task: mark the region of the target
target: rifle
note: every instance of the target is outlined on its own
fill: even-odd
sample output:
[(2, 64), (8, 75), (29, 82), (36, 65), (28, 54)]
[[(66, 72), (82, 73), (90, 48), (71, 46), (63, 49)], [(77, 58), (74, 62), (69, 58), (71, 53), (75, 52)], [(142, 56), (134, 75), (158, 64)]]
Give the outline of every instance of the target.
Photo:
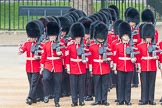
[(157, 48), (155, 39), (154, 38), (151, 46), (148, 46), (148, 53), (152, 53), (152, 57), (156, 58), (157, 57), (157, 53), (162, 52), (162, 50), (158, 49), (157, 51), (156, 47)]
[[(31, 52), (34, 53), (35, 57), (39, 57), (39, 53), (43, 52), (39, 49), (40, 47), (41, 42), (44, 41), (45, 37), (45, 33), (44, 26), (41, 21), (37, 20), (35, 20), (35, 24), (36, 22), (39, 26), (40, 33), (40, 37), (37, 39), (36, 44), (31, 47)], [(36, 59), (41, 59), (39, 58), (38, 58)]]
[[(133, 37), (137, 32), (135, 29), (132, 33), (131, 38), (129, 42), (130, 46), (129, 44), (129, 47), (126, 48), (126, 54), (129, 54), (131, 59), (133, 60), (135, 57), (135, 55), (140, 54), (140, 52), (134, 52), (134, 48)], [(131, 62), (134, 63), (134, 61)]]
[(65, 46), (61, 46), (60, 43), (61, 33), (63, 32), (60, 32), (56, 41), (56, 43), (52, 44), (52, 49), (55, 50), (57, 51), (55, 52), (60, 52), (62, 48), (65, 48)]
[(89, 53), (85, 53), (84, 46), (83, 38), (81, 41), (80, 48), (77, 49), (77, 55), (80, 56), (81, 56), (82, 62), (85, 63), (86, 61), (86, 56), (90, 56), (91, 55), (90, 51)]
[(104, 43), (104, 46), (100, 47), (99, 50), (99, 54), (103, 56), (103, 61), (106, 62), (107, 62), (107, 56), (110, 56), (114, 54), (111, 52), (107, 52), (108, 47), (107, 43), (107, 39)]

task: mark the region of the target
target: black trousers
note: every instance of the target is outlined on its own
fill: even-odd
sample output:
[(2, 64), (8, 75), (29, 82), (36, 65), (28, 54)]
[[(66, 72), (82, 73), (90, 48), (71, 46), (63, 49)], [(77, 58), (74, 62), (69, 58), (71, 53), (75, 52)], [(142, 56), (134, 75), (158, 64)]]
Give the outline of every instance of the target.
[(109, 76), (108, 78), (109, 74), (104, 74), (106, 75), (93, 75), (94, 84), (95, 98), (95, 102), (107, 101), (107, 92), (109, 81), (108, 83), (109, 79), (108, 80)]
[(41, 74), (39, 77), (37, 89), (37, 98), (43, 99), (44, 96), (43, 89), (42, 76)]
[(117, 84), (116, 77), (116, 75), (113, 70), (111, 70), (111, 74), (112, 84), (115, 85)]
[(133, 72), (126, 72), (118, 71), (117, 75), (118, 81), (118, 99), (119, 103), (126, 102), (124, 103), (129, 103), (131, 99), (131, 84)]
[(116, 82), (116, 99), (118, 102), (118, 79), (117, 74), (114, 74), (114, 78)]
[(62, 80), (62, 92), (61, 92), (63, 97), (63, 95), (67, 95), (66, 96), (70, 95), (70, 82), (69, 75), (66, 71), (64, 67), (63, 67)]
[(149, 72), (141, 72), (141, 101), (145, 103), (146, 101), (146, 103), (149, 102), (153, 102), (154, 100), (155, 85), (156, 76), (156, 72), (155, 71), (151, 71)]
[(109, 75), (108, 76), (109, 81), (108, 82), (108, 86), (109, 90), (112, 89), (112, 85), (114, 84), (113, 73), (113, 71), (111, 70)]
[(27, 72), (28, 79), (29, 83), (29, 93), (28, 97), (32, 99), (36, 99), (37, 88), (38, 84), (39, 76), (39, 72), (35, 73), (29, 73)]
[(85, 87), (85, 74), (78, 75), (72, 74), (70, 76), (70, 83), (71, 87), (69, 88), (71, 88), (72, 102), (73, 103), (78, 103), (78, 94), (79, 96), (79, 103), (85, 102), (84, 101)]
[(93, 79), (89, 71), (89, 69), (87, 69), (86, 72), (85, 85), (85, 96), (93, 96)]
[(132, 84), (134, 84), (138, 85), (139, 83), (138, 73), (134, 64), (134, 68), (133, 77)]
[(61, 92), (61, 86), (62, 76), (62, 72), (51, 72), (46, 69), (44, 69), (43, 74), (42, 82), (43, 82), (44, 95), (47, 96), (49, 96), (50, 88), (49, 90), (50, 86), (50, 84), (49, 80), (50, 82), (53, 77), (53, 82), (51, 82), (55, 85), (54, 92), (55, 97), (54, 98), (55, 103), (59, 102), (59, 100)]

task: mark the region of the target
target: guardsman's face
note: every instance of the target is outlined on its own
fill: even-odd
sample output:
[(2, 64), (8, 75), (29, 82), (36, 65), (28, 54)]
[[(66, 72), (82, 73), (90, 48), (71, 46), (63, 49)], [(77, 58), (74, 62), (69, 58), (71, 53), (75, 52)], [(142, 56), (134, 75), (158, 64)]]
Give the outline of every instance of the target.
[(85, 39), (90, 39), (90, 34), (85, 34)]
[(76, 37), (75, 39), (76, 43), (80, 43), (81, 41), (81, 37)]
[(123, 40), (121, 41), (129, 41), (129, 36), (126, 34), (124, 34), (121, 39)]
[(145, 38), (146, 43), (151, 43), (152, 42), (152, 38)]
[(129, 24), (132, 28), (133, 27), (137, 24), (134, 22), (129, 22)]
[(32, 42), (36, 42), (37, 38), (30, 38), (31, 43)]
[(62, 31), (61, 35), (63, 38), (66, 34), (66, 32)]
[(56, 41), (57, 36), (49, 36), (50, 41)]
[(103, 43), (105, 39), (96, 38), (96, 39), (99, 43)]

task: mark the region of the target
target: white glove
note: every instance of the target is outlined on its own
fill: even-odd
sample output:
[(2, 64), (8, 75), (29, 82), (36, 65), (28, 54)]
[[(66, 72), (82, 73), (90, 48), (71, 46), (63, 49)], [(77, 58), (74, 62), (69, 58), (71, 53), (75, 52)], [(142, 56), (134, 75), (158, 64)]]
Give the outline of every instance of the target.
[(116, 71), (115, 69), (114, 74), (117, 75), (117, 70)]
[(134, 57), (135, 58), (131, 58), (131, 62), (134, 63), (135, 63), (137, 59)]
[(68, 64), (66, 65), (67, 71), (67, 73), (70, 74), (70, 65)]
[(40, 56), (34, 56), (35, 61), (36, 60), (40, 60)]
[(160, 58), (158, 56), (154, 56), (153, 58), (154, 60), (158, 60)]
[(116, 71), (116, 63), (114, 63), (113, 66), (112, 70), (115, 71)]
[(60, 51), (55, 53), (59, 56), (63, 55), (62, 54), (62, 52)]
[(140, 63), (138, 63), (136, 69), (137, 67), (137, 72), (141, 73), (141, 67)]
[(42, 64), (41, 63), (40, 70), (40, 72), (41, 76), (44, 69), (44, 65)]
[(113, 69), (114, 65), (113, 61), (111, 61), (110, 64), (110, 68)]

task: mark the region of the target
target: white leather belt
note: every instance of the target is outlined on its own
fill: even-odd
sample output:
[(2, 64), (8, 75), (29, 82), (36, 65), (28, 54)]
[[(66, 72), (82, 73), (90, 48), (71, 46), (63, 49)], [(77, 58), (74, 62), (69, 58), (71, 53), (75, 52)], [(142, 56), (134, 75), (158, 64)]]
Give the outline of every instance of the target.
[(92, 61), (97, 62), (103, 62), (103, 60), (101, 59), (95, 59)]
[(26, 60), (37, 60), (33, 57), (26, 57)]
[(119, 60), (131, 60), (131, 58), (129, 57), (119, 57)]
[(71, 61), (76, 62), (81, 62), (83, 60), (81, 59), (76, 59), (70, 58)]
[(59, 57), (47, 57), (48, 60), (58, 60), (62, 58)]
[(146, 60), (150, 60), (155, 58), (152, 57), (142, 57), (141, 59)]

